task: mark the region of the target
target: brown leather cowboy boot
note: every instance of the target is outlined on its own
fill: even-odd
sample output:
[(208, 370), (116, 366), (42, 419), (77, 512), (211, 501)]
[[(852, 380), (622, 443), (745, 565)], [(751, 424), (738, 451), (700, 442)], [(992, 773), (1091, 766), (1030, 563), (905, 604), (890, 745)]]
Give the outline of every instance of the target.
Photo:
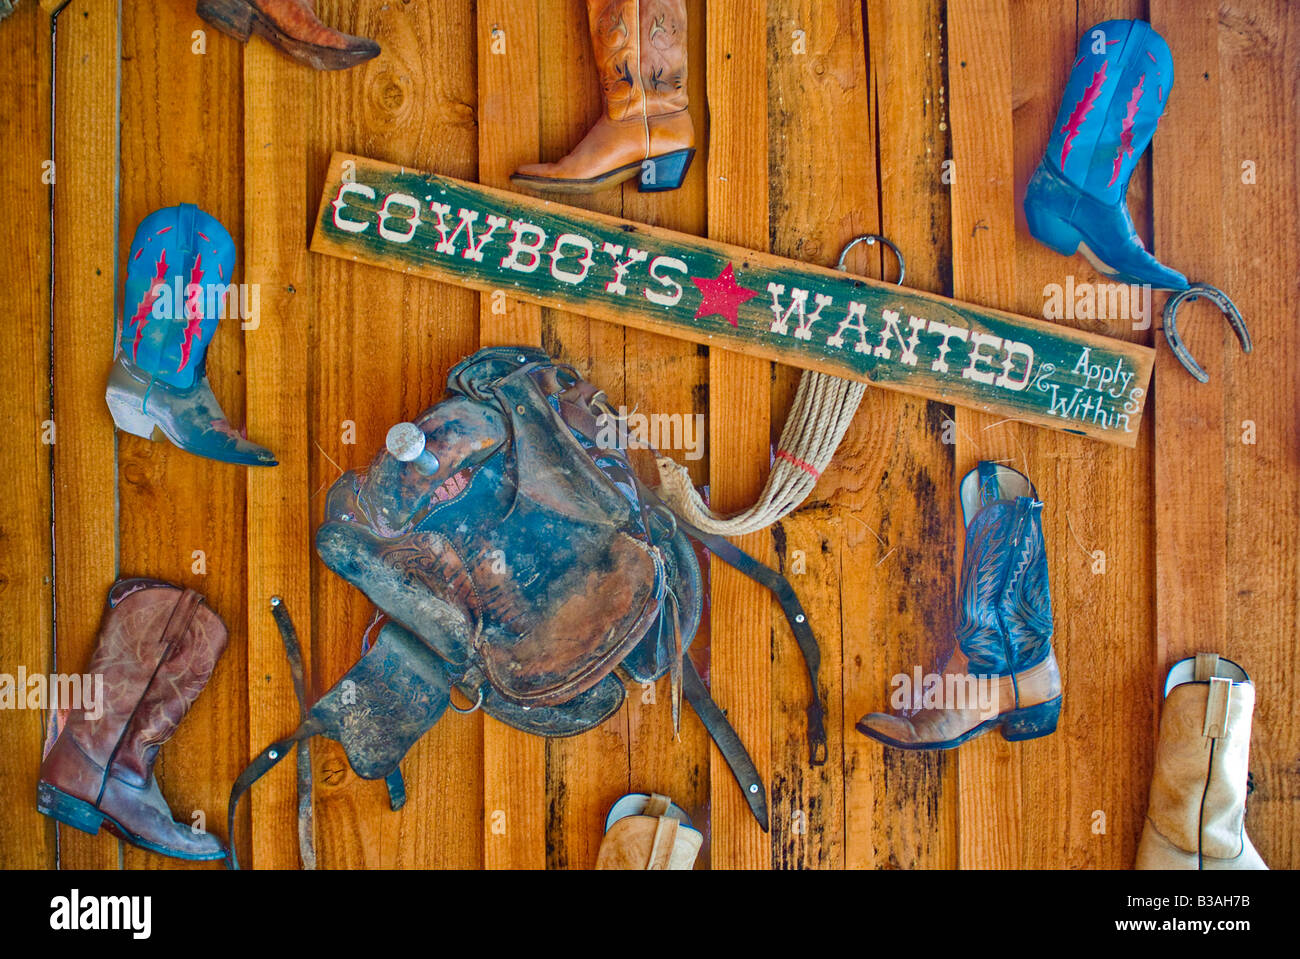
[(694, 152), (694, 129), (687, 107), (687, 28), (685, 0), (587, 0), (590, 32), (605, 105), (600, 118), (576, 148), (558, 162), (523, 165), (511, 178), (513, 184), (549, 192), (580, 193), (615, 185), (638, 175), (638, 186), (641, 192), (665, 191), (680, 187)]
[(42, 763), (38, 794), (38, 811), (93, 835), (104, 825), (123, 839), (143, 848), (182, 859), (203, 860), (224, 858), (225, 850), (220, 840), (175, 821), (152, 773), (159, 747), (168, 740), (205, 685), (228, 640), (226, 626), (199, 593), (156, 580), (135, 578), (118, 581), (109, 592), (97, 647), (86, 672), (104, 676), (99, 718), (89, 719), (83, 710), (68, 711), (66, 722)]
[(222, 31), (245, 43), (254, 31), (288, 55), (317, 70), (333, 70), (344, 69), (373, 58), (380, 53), (380, 46), (371, 39), (348, 35), (325, 26), (315, 15), (312, 0), (199, 0), (196, 11), (200, 17)]
[(960, 498), (967, 531), (960, 589), (961, 602), (955, 647), (941, 675), (925, 678), (894, 714), (870, 713), (855, 726), (865, 735), (898, 749), (950, 749), (997, 727), (1007, 741), (1041, 737), (1055, 731), (1061, 707), (1061, 678), (1051, 646), (1053, 626), (1041, 513), (1042, 504), (1029, 480), (1014, 469), (983, 461), (960, 484)]

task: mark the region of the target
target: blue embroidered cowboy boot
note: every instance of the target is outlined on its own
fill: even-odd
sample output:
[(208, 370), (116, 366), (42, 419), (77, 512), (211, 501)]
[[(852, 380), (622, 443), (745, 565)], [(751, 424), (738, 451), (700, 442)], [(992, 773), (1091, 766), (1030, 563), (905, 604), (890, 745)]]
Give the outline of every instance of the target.
[(960, 484), (960, 499), (967, 530), (960, 588), (960, 606), (955, 646), (941, 674), (895, 678), (894, 714), (871, 713), (857, 723), (858, 731), (889, 746), (911, 750), (951, 748), (997, 727), (1006, 740), (1015, 741), (1045, 736), (1056, 729), (1062, 701), (1060, 676), (1051, 645), (1053, 626), (1041, 513), (1043, 505), (1027, 478), (1013, 469), (983, 461)]
[(1162, 265), (1144, 249), (1127, 208), (1126, 193), (1134, 168), (1152, 138), (1173, 84), (1173, 64), (1168, 46), (1147, 21), (1112, 20), (1097, 25), (1083, 35), (1044, 157), (1030, 181), (1023, 206), (1032, 236), (1064, 256), (1082, 252), (1099, 271), (1124, 283), (1147, 284), (1157, 289), (1182, 290), (1189, 286), (1184, 275)]
[(109, 378), (106, 400), (119, 430), (155, 440), (160, 433), (181, 449), (204, 457), (238, 464), (274, 466), (277, 462), (272, 452), (248, 441), (229, 424), (209, 385), (205, 369), (205, 355), (221, 316), (225, 314), (235, 256), (234, 243), (218, 220), (188, 203), (150, 213), (137, 229), (129, 255), (119, 350)]

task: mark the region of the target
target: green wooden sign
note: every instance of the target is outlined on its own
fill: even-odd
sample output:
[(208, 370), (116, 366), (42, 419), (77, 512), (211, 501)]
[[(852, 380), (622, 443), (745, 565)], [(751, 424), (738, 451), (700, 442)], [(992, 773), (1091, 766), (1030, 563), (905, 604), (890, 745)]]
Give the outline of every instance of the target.
[(426, 276), (602, 319), (1125, 445), (1134, 446), (1155, 356), (1150, 348), (791, 260), (480, 185), (338, 153), (332, 159), (311, 245), (313, 251)]

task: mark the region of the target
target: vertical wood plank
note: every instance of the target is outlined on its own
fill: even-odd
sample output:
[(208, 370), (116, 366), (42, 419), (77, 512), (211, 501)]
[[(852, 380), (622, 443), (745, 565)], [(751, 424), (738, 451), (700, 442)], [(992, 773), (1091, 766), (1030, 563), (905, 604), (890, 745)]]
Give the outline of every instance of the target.
[[(1147, 433), (1133, 451), (1109, 451), (1010, 423), (958, 413), (958, 475), (983, 458), (1018, 467), (1032, 479), (1046, 505), (1044, 520), (1054, 611), (1054, 645), (1064, 687), (1063, 717), (1055, 735), (1010, 747), (995, 735), (980, 738), (960, 751), (959, 863), (966, 865), (1119, 864), (1126, 854), (1127, 832), (1119, 826), (1135, 816), (1140, 788), (1131, 776), (1116, 776), (1116, 764), (1128, 768), (1147, 744), (1123, 732), (1149, 715), (1135, 690), (1148, 682), (1150, 621), (1145, 605), (1132, 603), (1133, 583), (1150, 582), (1150, 535), (1141, 520), (1149, 506)], [(1042, 311), (1045, 282), (1096, 281), (1076, 259), (1054, 258), (1025, 235), (1019, 244), (1015, 233), (1022, 194), (1014, 184), (1028, 182), (1056, 112), (1078, 29), (1117, 12), (1112, 5), (1080, 12), (1082, 27), (1072, 26), (1070, 12), (1026, 4), (1009, 17), (1006, 4), (950, 5), (950, 60), (956, 183), (953, 190), (954, 286), (957, 295), (1029, 313)], [(1126, 317), (1107, 320), (1101, 327), (1111, 335), (1140, 341), (1150, 334)], [(1036, 24), (1024, 33), (1033, 43), (1009, 42), (1008, 22)], [(1057, 38), (1061, 48), (1043, 57), (1041, 37)], [(971, 122), (981, 102), (992, 104), (976, 128)], [(1118, 723), (1095, 723), (1096, 715), (1121, 715)], [(1108, 826), (1097, 832), (1099, 810)]]
[[(535, 0), (508, 4), (499, 0), (485, 0), (477, 5), (479, 123), (479, 179), (486, 185), (507, 188), (509, 175), (522, 163), (535, 161), (540, 156), (538, 72), (541, 64), (539, 44), (539, 7)], [(546, 741), (485, 718), (483, 722), (484, 812), (484, 864), (490, 868), (544, 868), (546, 864)], [(506, 301), (504, 314), (494, 312), (494, 297), (480, 296), (480, 345), (540, 345), (542, 337), (541, 310), (534, 306)], [(504, 53), (492, 53), (495, 30), (505, 42)]]
[[(118, 89), (119, 4), (92, 0), (74, 0), (56, 17), (54, 157), (56, 162), (53, 227), (55, 238), (53, 309), (54, 370), (53, 415), (57, 431), (53, 452), (55, 547), (56, 669), (72, 671), (84, 669), (95, 647), (104, 601), (117, 572), (116, 485), (116, 443), (113, 422), (103, 399), (107, 372), (114, 352), (116, 291), (117, 235), (104, 218), (115, 210), (119, 152), (117, 103)], [(59, 862), (63, 868), (112, 868), (120, 865), (121, 847), (105, 832), (94, 838), (73, 829), (59, 829)]]
[[(707, 84), (710, 115), (710, 147), (708, 161), (708, 231), (711, 238), (760, 250), (768, 249), (767, 87), (753, 82), (766, 70), (767, 5), (759, 0), (748, 0), (707, 9)], [(711, 563), (712, 590), (711, 691), (751, 754), (764, 783), (771, 783), (771, 667), (772, 601), (762, 587), (717, 561)], [(711, 487), (714, 508), (723, 514), (749, 506), (761, 491), (770, 459), (770, 363), (715, 349), (709, 356)], [(769, 868), (771, 848), (715, 747), (711, 751), (712, 863), (722, 868)], [(734, 539), (737, 545), (770, 566), (774, 560), (771, 533), (766, 530)]]
[[(822, 482), (852, 513), (846, 517), (844, 574), (846, 803), (848, 807), (848, 864), (859, 866), (952, 868), (956, 862), (956, 756), (949, 752), (887, 750), (852, 727), (866, 712), (887, 711), (892, 677), (920, 666), (930, 672), (952, 646), (956, 595), (952, 545), (955, 541), (952, 407), (879, 390), (868, 390), (854, 424)], [(944, 183), (944, 163), (951, 158), (946, 78), (944, 20), (942, 3), (895, 0), (868, 4), (867, 56), (876, 110), (873, 129), (880, 168), (880, 232), (898, 244), (906, 259), (905, 285), (941, 293), (951, 290), (950, 187)], [(876, 254), (857, 249), (849, 262), (850, 269), (877, 271)], [(886, 252), (884, 276), (896, 276), (897, 266)]]
[[(1061, 863), (1117, 868), (1130, 866), (1137, 842), (1130, 825), (1142, 817), (1147, 783), (1130, 771), (1145, 768), (1152, 742), (1129, 731), (1150, 726), (1149, 688), (1154, 637), (1151, 609), (1154, 564), (1151, 529), (1151, 430), (1146, 429), (1132, 450), (1111, 449), (1039, 430), (1021, 431), (1016, 439), (1042, 498), (1055, 623), (1054, 644), (1064, 687), (1063, 711), (1057, 734), (1021, 745), (1023, 791), (1021, 863), (1029, 868)], [(1073, 11), (1017, 0), (1011, 9), (1017, 37), (1034, 38), (1012, 44), (1017, 228), (1015, 305), (1023, 312), (1042, 314), (1047, 285), (1107, 283), (1081, 255), (1064, 259), (1032, 239), (1023, 221), (1023, 190), (1042, 156), (1074, 58), (1078, 36), (1094, 24), (1113, 18), (1141, 18), (1145, 13), (1139, 0), (1088, 0)], [(1151, 323), (1134, 316), (1100, 316), (1095, 320), (1064, 318), (1057, 322), (1136, 342), (1152, 343)], [(1135, 173), (1127, 196), (1143, 231), (1148, 218), (1148, 164), (1144, 159)]]
[[(326, 491), (344, 469), (367, 469), (393, 423), (410, 420), (443, 397), (447, 370), (476, 347), (478, 298), (469, 290), (312, 256), (311, 292), (313, 388), (310, 506), (313, 528), (321, 519)], [(394, 5), (377, 0), (363, 4), (338, 3), (324, 16), (348, 32), (377, 38), (383, 50), (379, 58), (346, 71), (317, 75), (306, 160), (309, 189), (315, 196), (334, 150), (364, 152), (407, 165), (473, 178), (477, 170), (476, 73), (473, 58), (464, 54), (475, 46), (472, 4)], [(474, 825), (482, 818), (481, 721), (449, 712), (413, 748), (401, 764), (409, 798), (400, 813), (391, 811), (384, 786), (354, 776), (339, 745), (326, 740), (315, 743), (321, 849), (324, 864), (359, 866), (469, 867), (482, 865), (482, 841)], [(359, 590), (313, 560), (318, 631), (316, 674), (321, 690), (331, 687), (356, 661), (375, 608)], [(429, 822), (463, 824), (463, 828), (426, 828)]]
[[(1224, 365), (1227, 398), (1224, 441), (1230, 487), (1228, 493), (1228, 632), (1224, 647), (1229, 656), (1247, 666), (1258, 687), (1251, 764), (1256, 786), (1248, 802), (1248, 832), (1272, 869), (1300, 867), (1300, 767), (1300, 739), (1294, 690), (1300, 687), (1300, 419), (1300, 359), (1294, 340), (1294, 309), (1300, 285), (1300, 213), (1296, 201), (1300, 164), (1300, 87), (1295, 76), (1300, 59), (1300, 7), (1276, 2), (1260, 5), (1235, 4), (1220, 12), (1220, 70), (1222, 97), (1233, 106), (1221, 112), (1223, 227), (1225, 246), (1236, 253), (1222, 267), (1225, 284), (1248, 317), (1257, 352), (1243, 358), (1234, 337), (1219, 329), (1231, 357)], [(1255, 163), (1255, 184), (1245, 183), (1246, 160)], [(1268, 245), (1259, 249), (1259, 224), (1267, 224)], [(1249, 423), (1254, 423), (1255, 443), (1247, 443)], [(1220, 323), (1212, 315), (1192, 323)]]
[[(953, 157), (957, 176), (952, 190), (953, 286), (955, 297), (1008, 308), (1015, 292), (1015, 229), (1009, 9), (1005, 0), (953, 0), (948, 7), (949, 50)], [(1021, 863), (1021, 767), (1010, 745), (995, 734), (980, 737), (962, 746), (958, 754), (958, 865), (1009, 868)], [(993, 419), (960, 408), (954, 412), (958, 436), (955, 451), (958, 476), (974, 466), (978, 458), (1011, 461), (1015, 454), (1009, 430), (972, 442)]]
[[(477, 4), (479, 128), (479, 182), (489, 186), (509, 189), (509, 175), (522, 164), (536, 161), (540, 156), (538, 68), (540, 64), (539, 40), (539, 13), (537, 0), (509, 4), (496, 0), (485, 0)], [(507, 299), (500, 302), (504, 312), (495, 312), (492, 297), (481, 297), (480, 346), (541, 343), (541, 308)], [(493, 42), (500, 39), (504, 53), (493, 53)]]
[[(672, 733), (670, 680), (667, 676), (649, 690), (629, 683), (628, 718), (629, 790), (666, 794), (687, 812), (706, 837), (695, 867), (709, 865), (709, 737), (687, 704), (682, 709), (680, 740)], [(708, 390), (708, 352), (690, 343), (626, 328), (624, 358), (625, 406), (646, 412), (679, 416), (692, 427), (695, 446), (660, 450), (688, 468), (695, 484), (707, 484), (711, 450), (704, 424)], [(641, 194), (631, 182), (623, 184), (620, 216), (699, 235), (706, 230), (707, 134), (705, 4), (687, 4), (688, 32), (687, 90), (698, 150), (681, 188), (674, 191)], [(709, 630), (707, 612), (691, 648), (696, 662), (708, 662)], [(642, 479), (657, 482), (655, 468), (648, 456), (633, 457)], [(589, 833), (599, 839), (606, 809), (600, 810), (600, 818), (585, 824)], [(623, 792), (612, 778), (604, 786), (610, 802)]]
[[(197, 590), (229, 628), (229, 643), (210, 681), (159, 755), (154, 772), (178, 822), (192, 823), (200, 813), (204, 828), (222, 837), (229, 785), (242, 767), (246, 586), (244, 520), (245, 467), (220, 463), (183, 452), (165, 440), (158, 442), (118, 433), (118, 493), (119, 565), (123, 575), (149, 575)], [(151, 211), (190, 202), (219, 220), (236, 240), (236, 280), (239, 276), (242, 168), (238, 134), (242, 119), (240, 51), (238, 45), (213, 35), (200, 53), (191, 34), (204, 26), (191, 9), (166, 4), (122, 6), (121, 117), (122, 131), (118, 239), (118, 291), (123, 288), (136, 227)], [(204, 358), (212, 388), (231, 423), (244, 424), (242, 337), (237, 306), (220, 324)], [(126, 845), (124, 851), (127, 868), (187, 868), (184, 863)], [(210, 163), (212, 156), (225, 156), (226, 162)]]
[[(860, 2), (769, 4), (768, 61), (769, 182), (773, 253), (834, 267), (840, 247), (855, 235), (878, 232), (879, 219), (874, 127)], [(827, 764), (816, 768), (808, 766), (806, 709), (809, 693), (806, 667), (783, 616), (775, 615), (772, 681), (773, 739), (773, 829), (775, 866), (835, 867), (845, 863), (845, 771), (853, 720), (845, 726), (841, 634), (843, 616), (841, 570), (846, 557), (856, 567), (856, 555), (840, 553), (846, 544), (841, 516), (826, 508), (805, 510), (781, 523), (775, 531), (777, 552), (784, 572), (797, 589), (821, 648), (820, 684), (826, 692)], [(772, 435), (778, 439), (801, 374), (793, 368), (777, 366), (773, 394)], [(879, 464), (837, 461), (837, 477), (868, 477)], [(848, 505), (834, 481), (823, 479), (811, 498)], [(849, 621), (845, 638), (850, 645), (866, 638), (865, 623)], [(840, 128), (856, 134), (828, 141), (807, 131)], [(872, 424), (859, 414), (853, 430), (860, 434)], [(878, 257), (866, 268), (878, 277)]]
[(1256, 682), (1257, 698), (1251, 762), (1256, 787), (1248, 802), (1247, 830), (1272, 868), (1293, 868), (1298, 858), (1300, 775), (1294, 761), (1297, 747), (1292, 696), (1296, 675), (1298, 480), (1300, 406), (1292, 385), (1298, 380), (1292, 314), (1299, 268), (1296, 205), (1297, 92), (1294, 75), (1300, 31), (1297, 9), (1287, 4), (1176, 4), (1152, 0), (1152, 21), (1173, 49), (1176, 78), (1154, 153), (1156, 254), (1189, 277), (1222, 287), (1236, 301), (1252, 332), (1255, 352), (1245, 356), (1216, 309), (1200, 302), (1180, 309), (1178, 330), (1211, 379), (1198, 384), (1181, 368), (1160, 337), (1156, 369), (1157, 671), (1149, 692), (1158, 706), (1164, 674), (1175, 661), (1199, 651), (1217, 651), (1242, 665)]
[[(628, 716), (625, 710), (592, 732), (576, 737), (547, 741), (547, 851), (549, 868), (591, 867), (596, 860), (604, 817), (613, 799), (625, 791), (629, 780), (627, 733)], [(594, 68), (586, 4), (555, 0), (539, 2), (539, 48), (549, 54), (539, 59), (540, 147), (542, 160), (559, 159), (576, 146), (603, 110), (601, 83)], [(604, 389), (614, 407), (624, 404), (625, 328), (559, 310), (542, 309), (542, 344), (550, 356), (574, 365), (582, 376)], [(622, 190), (613, 188), (562, 198), (569, 205), (616, 215), (621, 211)]]
[[(1181, 309), (1181, 333), (1211, 380), (1202, 385), (1189, 376), (1160, 337), (1156, 343), (1156, 538), (1159, 555), (1156, 575), (1157, 661), (1166, 671), (1175, 661), (1198, 651), (1220, 651), (1227, 632), (1227, 513), (1226, 451), (1238, 432), (1225, 424), (1225, 387), (1228, 382), (1228, 334), (1216, 310), (1201, 302)], [(1181, 272), (1214, 283), (1222, 273), (1220, 229), (1223, 222), (1222, 183), (1215, 169), (1221, 165), (1221, 109), (1217, 4), (1169, 4), (1153, 0), (1152, 24), (1172, 46), (1176, 77), (1153, 149), (1156, 256)], [(1204, 442), (1187, 443), (1190, 434), (1206, 438)]]
[[(250, 43), (243, 53), (245, 196), (245, 279), (259, 289), (261, 309), (257, 327), (245, 336), (249, 431), (277, 454), (278, 467), (248, 471), (248, 640), (249, 754), (254, 753), (297, 726), (298, 709), (283, 645), (270, 613), (270, 597), (281, 596), (302, 640), (308, 671), (314, 666), (310, 568), (313, 555), (308, 504), (308, 330), (311, 281), (303, 225), (308, 222), (306, 164), (309, 109), (283, 110), (284, 103), (311, 104), (313, 75), (263, 43)], [(298, 863), (296, 763), (290, 758), (260, 782), (247, 803), (251, 817), (251, 838), (251, 864), (260, 867), (292, 867)]]
[[(11, 320), (0, 354), (7, 385), (0, 393), (0, 421), (10, 425), (0, 436), (0, 458), (8, 467), (8, 493), (0, 507), (0, 593), (7, 610), (3, 636), (5, 671), (48, 675), (54, 669), (51, 518), (51, 446), (42, 436), (51, 417), (50, 208), (52, 192), (43, 175), (51, 155), (50, 74), (50, 17), (33, 3), (18, 7), (0, 32), (0, 59), (9, 67), (9, 108), (0, 112), (0, 140), (9, 150), (14, 230), (8, 233), (7, 255), (0, 258), (0, 285)], [(56, 864), (54, 821), (37, 813), (31, 799), (37, 789), (44, 714), (41, 710), (10, 709), (0, 712), (0, 738), (7, 746), (0, 754), (0, 777), (12, 807), (0, 821), (0, 862), (11, 868), (50, 868)], [(63, 662), (64, 672), (85, 667), (83, 662)]]

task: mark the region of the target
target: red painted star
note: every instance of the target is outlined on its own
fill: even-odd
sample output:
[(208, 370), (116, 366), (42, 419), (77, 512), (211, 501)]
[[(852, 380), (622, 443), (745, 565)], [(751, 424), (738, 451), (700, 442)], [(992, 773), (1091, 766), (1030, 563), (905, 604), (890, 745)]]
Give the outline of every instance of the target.
[(757, 291), (741, 287), (735, 281), (733, 267), (730, 262), (716, 279), (696, 278), (692, 276), (692, 282), (700, 289), (702, 301), (693, 318), (722, 315), (733, 327), (738, 327), (737, 311), (740, 305), (757, 295)]

